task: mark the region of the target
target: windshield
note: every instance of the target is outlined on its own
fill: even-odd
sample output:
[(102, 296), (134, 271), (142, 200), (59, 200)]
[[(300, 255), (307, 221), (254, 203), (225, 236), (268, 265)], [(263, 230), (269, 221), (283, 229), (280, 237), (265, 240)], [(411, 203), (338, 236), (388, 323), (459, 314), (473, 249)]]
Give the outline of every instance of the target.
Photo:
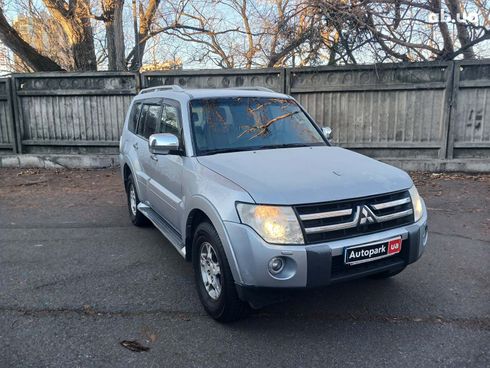
[(190, 102), (191, 118), (191, 124), (198, 156), (226, 152), (249, 150), (322, 145), (326, 145), (325, 141), (309, 119), (292, 99), (273, 98), (244, 97), (197, 99)]

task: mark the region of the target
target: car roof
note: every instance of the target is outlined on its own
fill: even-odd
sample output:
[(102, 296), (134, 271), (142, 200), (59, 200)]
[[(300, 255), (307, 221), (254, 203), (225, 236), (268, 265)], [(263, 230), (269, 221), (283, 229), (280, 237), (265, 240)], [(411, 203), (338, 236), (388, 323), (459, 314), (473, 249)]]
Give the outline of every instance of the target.
[(290, 99), (290, 96), (270, 90), (258, 87), (257, 89), (247, 88), (206, 88), (200, 89), (198, 88), (184, 89), (178, 86), (162, 86), (142, 90), (134, 99), (165, 98), (169, 98), (179, 100), (185, 99), (186, 100), (209, 98), (238, 97), (251, 97), (286, 98)]

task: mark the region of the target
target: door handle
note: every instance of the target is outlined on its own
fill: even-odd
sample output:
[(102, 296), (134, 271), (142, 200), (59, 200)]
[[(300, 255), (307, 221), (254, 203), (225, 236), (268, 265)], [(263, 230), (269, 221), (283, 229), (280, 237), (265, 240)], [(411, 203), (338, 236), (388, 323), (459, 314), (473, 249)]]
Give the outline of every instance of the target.
[(152, 160), (157, 161), (158, 161), (158, 157), (157, 156), (153, 154), (153, 155), (150, 156)]
[(138, 150), (138, 143), (134, 143), (133, 145), (134, 149)]

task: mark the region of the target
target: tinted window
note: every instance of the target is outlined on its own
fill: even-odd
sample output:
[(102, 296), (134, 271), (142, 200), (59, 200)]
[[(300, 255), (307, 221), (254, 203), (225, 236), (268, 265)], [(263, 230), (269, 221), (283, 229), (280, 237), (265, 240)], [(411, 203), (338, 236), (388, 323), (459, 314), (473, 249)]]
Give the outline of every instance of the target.
[(144, 104), (142, 110), (140, 120), (137, 129), (137, 134), (147, 139), (149, 138), (149, 136), (157, 132), (157, 124), (160, 118), (161, 109), (161, 105), (150, 105)]
[(129, 116), (128, 126), (128, 130), (134, 133), (135, 133), (139, 118), (141, 110), (141, 103), (137, 103), (133, 104), (130, 117)]

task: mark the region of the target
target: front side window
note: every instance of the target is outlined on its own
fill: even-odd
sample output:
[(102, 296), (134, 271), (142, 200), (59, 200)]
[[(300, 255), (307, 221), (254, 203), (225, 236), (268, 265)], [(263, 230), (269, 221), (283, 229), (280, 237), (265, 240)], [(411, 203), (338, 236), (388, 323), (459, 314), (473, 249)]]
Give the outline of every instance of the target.
[(238, 97), (228, 98), (197, 99), (190, 102), (191, 116), (191, 123), (197, 154), (202, 155), (233, 151), (250, 150), (323, 145), (327, 145), (325, 141), (318, 130), (300, 108), (294, 100), (281, 98)]
[(180, 113), (177, 107), (168, 104), (164, 104), (161, 116), (160, 123), (159, 133), (170, 133), (175, 135), (179, 138), (181, 135), (181, 129)]

